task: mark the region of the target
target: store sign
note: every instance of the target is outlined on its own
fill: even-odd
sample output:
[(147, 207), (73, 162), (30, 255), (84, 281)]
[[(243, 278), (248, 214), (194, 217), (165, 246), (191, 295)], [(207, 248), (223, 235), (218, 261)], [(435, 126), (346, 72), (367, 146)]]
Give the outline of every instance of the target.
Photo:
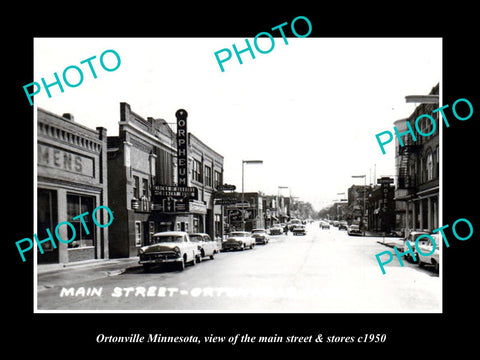
[(221, 184), (223, 185), (218, 185), (217, 188), (218, 191), (234, 191), (236, 190), (236, 186), (235, 185), (225, 184)]
[(198, 202), (192, 201), (190, 201), (189, 204), (189, 212), (191, 213), (202, 214), (206, 214), (207, 212), (207, 208), (206, 204)]
[(178, 163), (177, 165), (178, 183), (181, 186), (188, 186), (188, 144), (187, 121), (187, 117), (188, 115), (186, 111), (181, 109), (176, 112), (177, 124), (177, 155)]
[(60, 170), (79, 174), (92, 177), (94, 176), (94, 163), (93, 159), (68, 151), (55, 147), (43, 144), (37, 144), (37, 165)]
[(198, 190), (196, 187), (178, 186), (158, 185), (154, 185), (154, 195), (162, 197), (174, 197), (182, 198), (184, 197), (197, 199)]

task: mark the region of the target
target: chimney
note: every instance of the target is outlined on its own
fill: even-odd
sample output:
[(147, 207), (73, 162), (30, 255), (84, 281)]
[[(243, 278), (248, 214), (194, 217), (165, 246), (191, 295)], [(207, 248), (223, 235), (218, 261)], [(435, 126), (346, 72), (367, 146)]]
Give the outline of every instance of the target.
[(74, 121), (74, 116), (70, 113), (64, 113), (62, 116), (62, 117), (67, 119), (71, 121)]

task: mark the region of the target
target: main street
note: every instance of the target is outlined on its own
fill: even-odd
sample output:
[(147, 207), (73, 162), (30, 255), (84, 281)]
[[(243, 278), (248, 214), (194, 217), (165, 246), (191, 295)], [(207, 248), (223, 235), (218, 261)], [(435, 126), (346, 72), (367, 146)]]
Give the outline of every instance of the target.
[[(276, 312), (360, 313), (369, 312), (441, 312), (442, 287), (439, 275), (431, 269), (404, 262), (405, 266), (401, 266), (396, 258), (385, 267), (387, 273), (383, 275), (374, 255), (391, 248), (379, 243), (384, 239), (377, 237), (349, 237), (345, 231), (333, 227), (321, 230), (316, 222), (307, 226), (307, 236), (282, 235), (272, 236), (268, 245), (258, 245), (252, 250), (216, 254), (214, 260), (205, 260), (194, 266), (187, 266), (184, 271), (160, 267), (146, 274), (140, 265), (130, 262), (124, 271), (113, 271), (104, 277), (105, 271), (98, 268), (66, 269), (56, 273), (38, 274), (38, 310), (97, 310), (120, 311), (126, 310), (151, 311)], [(93, 296), (86, 296), (94, 289)]]

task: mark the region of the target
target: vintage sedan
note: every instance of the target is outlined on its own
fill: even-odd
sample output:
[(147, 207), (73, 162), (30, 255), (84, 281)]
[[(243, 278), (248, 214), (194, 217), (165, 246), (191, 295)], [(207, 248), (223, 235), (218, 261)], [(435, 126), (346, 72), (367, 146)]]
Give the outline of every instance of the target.
[(260, 229), (253, 229), (251, 235), (255, 240), (255, 243), (258, 244), (266, 244), (269, 242), (270, 238), (266, 230), (262, 228)]
[(143, 265), (145, 271), (148, 271), (154, 265), (165, 263), (173, 263), (177, 265), (180, 270), (184, 270), (187, 262), (194, 266), (200, 254), (197, 244), (190, 241), (188, 233), (180, 231), (169, 231), (167, 232), (163, 232), (155, 233), (152, 238), (152, 243), (146, 246), (141, 247), (138, 251), (139, 263)]
[(269, 229), (270, 235), (279, 235), (283, 234), (284, 230), (284, 228), (279, 225), (275, 225)]
[(255, 239), (252, 237), (250, 232), (244, 231), (235, 231), (230, 233), (226, 240), (222, 244), (222, 251), (237, 250), (244, 250), (248, 248), (253, 249), (255, 245)]
[[(409, 249), (408, 245), (410, 245), (410, 247), (414, 252), (415, 250), (415, 243), (418, 237), (422, 235), (429, 235), (429, 233), (428, 232), (418, 231), (412, 231), (404, 240), (403, 252), (405, 252), (406, 253), (405, 258), (410, 262), (416, 263), (418, 262), (418, 258), (419, 257), (415, 256), (415, 260), (409, 252), (407, 253)], [(420, 246), (428, 240), (428, 237), (424, 236), (422, 236), (421, 241), (420, 239), (417, 246)]]
[(348, 230), (348, 225), (347, 221), (339, 221), (338, 225), (338, 229), (341, 230)]
[(216, 241), (212, 240), (208, 233), (190, 233), (189, 235), (190, 241), (196, 243), (198, 247), (198, 251), (200, 252), (199, 261), (203, 258), (208, 256), (213, 260), (215, 254), (219, 252), (218, 246)]
[(325, 221), (321, 221), (319, 225), (320, 228), (323, 229), (330, 229), (330, 225), (329, 223)]
[(305, 225), (301, 224), (294, 226), (292, 231), (293, 233), (293, 235), (306, 235), (306, 229)]
[(362, 236), (363, 234), (364, 233), (360, 230), (359, 225), (355, 224), (353, 224), (348, 227), (347, 232), (349, 236)]
[(440, 252), (439, 245), (442, 240), (439, 234), (433, 234), (430, 236), (434, 239), (434, 243), (431, 239), (427, 238), (427, 240), (418, 245), (418, 252), (415, 248), (415, 255), (418, 260), (418, 264), (421, 268), (425, 265), (433, 265), (436, 271), (440, 270), (439, 269), (439, 264)]

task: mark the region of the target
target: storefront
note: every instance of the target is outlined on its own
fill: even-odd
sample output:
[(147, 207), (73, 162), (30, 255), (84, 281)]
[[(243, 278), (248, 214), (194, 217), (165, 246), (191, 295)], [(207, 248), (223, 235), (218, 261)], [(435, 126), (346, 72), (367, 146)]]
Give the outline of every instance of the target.
[(94, 225), (91, 216), (77, 217), (87, 211), (90, 215), (97, 206), (108, 206), (107, 198), (106, 129), (100, 128), (93, 130), (74, 122), (73, 117), (69, 114), (57, 115), (38, 108), (37, 115), (37, 233), (39, 241), (48, 237), (47, 229), (52, 230), (60, 223), (66, 221), (72, 224), (73, 228), (66, 226), (59, 227), (59, 236), (64, 239), (70, 239), (74, 235), (74, 240), (68, 243), (58, 242), (55, 249), (50, 242), (43, 243), (43, 255), (38, 251), (38, 263), (68, 263), (82, 260), (108, 258), (108, 228), (101, 228)]
[[(187, 131), (186, 115), (177, 120), (177, 133), (173, 131), (169, 123), (162, 119), (144, 118), (132, 111), (128, 103), (120, 103), (119, 135), (108, 139), (109, 206), (115, 214), (117, 221), (110, 226), (110, 254), (112, 258), (137, 256), (139, 247), (150, 244), (153, 233), (166, 231), (207, 232), (213, 238), (220, 237), (223, 227), (221, 207), (214, 205), (212, 195), (216, 186), (221, 182), (223, 171), (223, 157), (215, 152)], [(179, 110), (176, 115), (181, 115)]]

